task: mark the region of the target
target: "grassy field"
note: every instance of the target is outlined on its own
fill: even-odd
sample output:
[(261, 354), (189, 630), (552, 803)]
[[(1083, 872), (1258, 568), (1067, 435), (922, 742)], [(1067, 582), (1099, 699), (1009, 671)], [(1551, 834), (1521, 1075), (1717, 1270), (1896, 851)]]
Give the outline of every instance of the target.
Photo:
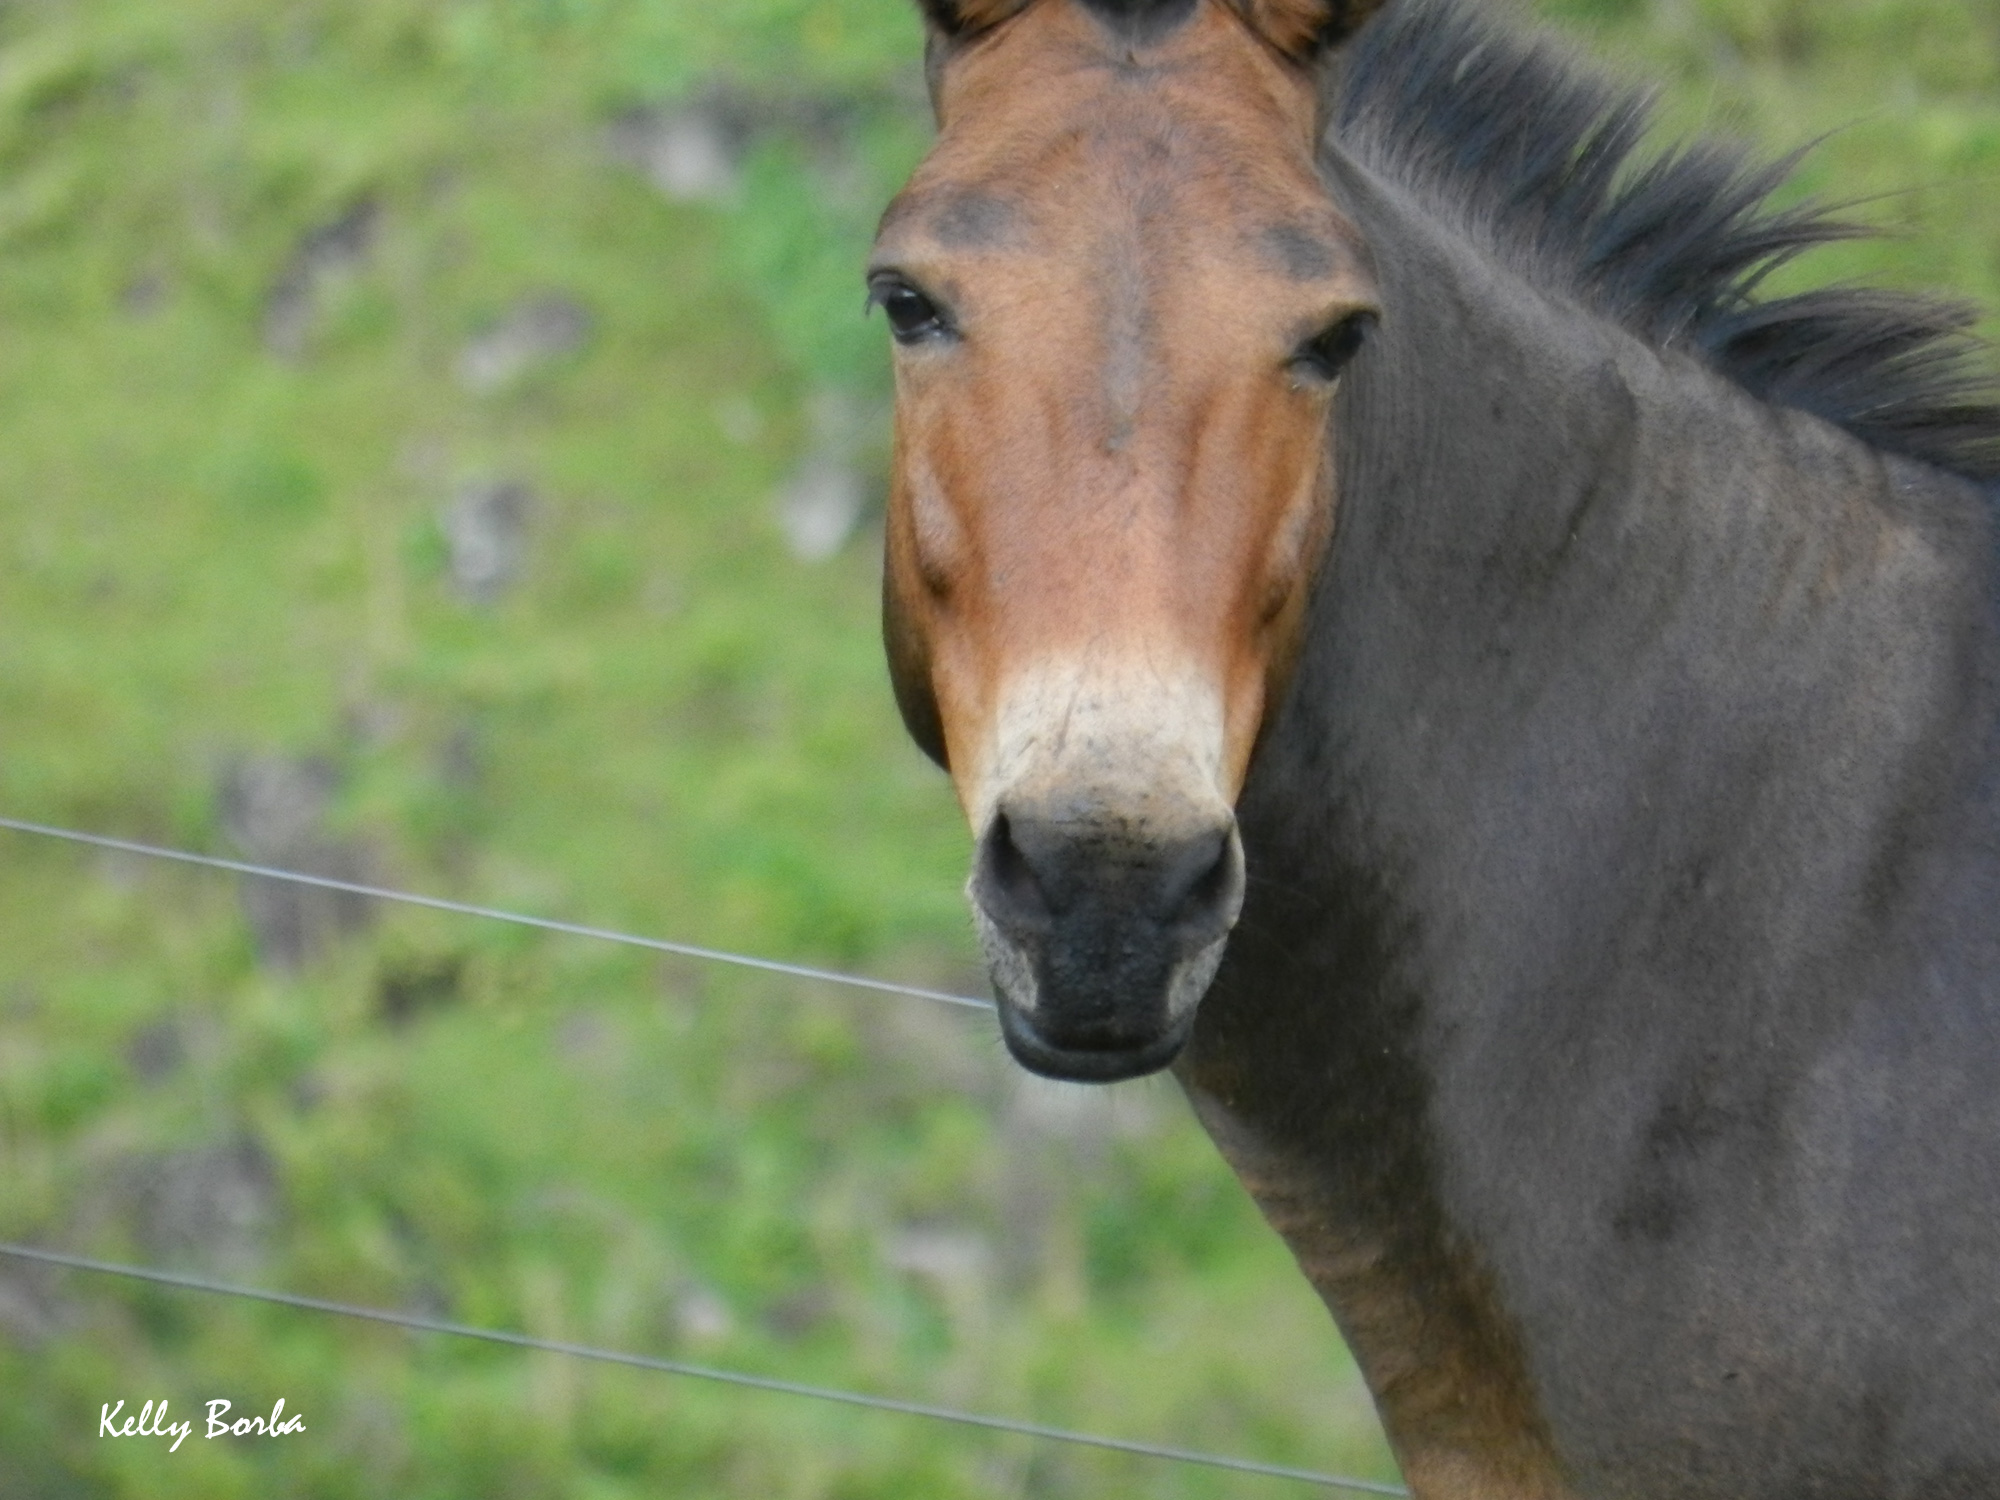
[[(20, 0), (0, 10), (0, 814), (355, 874), (465, 899), (953, 988), (979, 984), (959, 894), (967, 843), (946, 783), (901, 740), (878, 661), (871, 521), (804, 543), (781, 499), (816, 472), (871, 484), (881, 457), (882, 330), (861, 320), (858, 267), (874, 213), (924, 144), (916, 26), (901, 0)], [(1163, 1081), (1083, 1091), (1023, 1080), (980, 1018), (429, 913), (355, 908), (0, 833), (0, 1235), (556, 1337), (1379, 1477), (1394, 1473), (1331, 1325)], [(1252, 1496), (1287, 1487), (175, 1294), (0, 1266), (0, 1495), (30, 1497), (563, 1497)], [(1932, 0), (1556, 0), (1552, 18), (1664, 89), (1665, 116), (1790, 146), (1829, 132), (1800, 181), (1898, 233), (1801, 269), (2000, 296), (2000, 11)], [(100, 1404), (168, 1399), (178, 1420), (215, 1397), (264, 1412), (281, 1396), (309, 1430), (281, 1440), (100, 1440)], [(728, 168), (697, 183), (663, 154), (689, 119), (714, 125)]]

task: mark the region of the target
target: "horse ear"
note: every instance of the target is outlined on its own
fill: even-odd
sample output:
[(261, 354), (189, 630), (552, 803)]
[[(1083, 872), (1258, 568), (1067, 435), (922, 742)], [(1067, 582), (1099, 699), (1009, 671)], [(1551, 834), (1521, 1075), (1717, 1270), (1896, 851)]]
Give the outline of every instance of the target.
[(1008, 19), (1026, 7), (1030, 0), (916, 0), (935, 33), (949, 39), (983, 31)]
[(1311, 62), (1347, 41), (1381, 5), (1384, 0), (1230, 0), (1256, 33), (1284, 54), (1300, 62)]
[[(1280, 51), (1300, 62), (1309, 62), (1347, 40), (1379, 7), (1384, 0), (1226, 0), (1260, 36)], [(1024, 10), (1033, 0), (916, 0), (936, 35), (948, 40), (983, 32)], [(1167, 8), (1181, 9), (1173, 0), (1121, 0), (1107, 7), (1123, 15)]]

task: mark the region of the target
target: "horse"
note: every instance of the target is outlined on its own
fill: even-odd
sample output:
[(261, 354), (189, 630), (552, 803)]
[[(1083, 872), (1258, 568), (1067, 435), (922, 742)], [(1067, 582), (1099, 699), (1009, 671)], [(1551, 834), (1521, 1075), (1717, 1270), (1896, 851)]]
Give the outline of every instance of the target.
[(885, 534), (884, 641), (895, 698), (914, 741), (948, 771), (976, 841), (968, 892), (1011, 1054), (1042, 1075), (1105, 1082), (1171, 1067), (1204, 1126), (1332, 1312), (1419, 1500), (1967, 1500), (2000, 1491), (2000, 403), (1962, 305), (1851, 285), (1770, 295), (1769, 272), (1853, 228), (1828, 209), (1772, 205), (1793, 166), (1710, 141), (1652, 152), (1644, 101), (1548, 40), (1451, 1), (1225, 0), (921, 0), (936, 142), (884, 215), (866, 279), (894, 339), (895, 440)]

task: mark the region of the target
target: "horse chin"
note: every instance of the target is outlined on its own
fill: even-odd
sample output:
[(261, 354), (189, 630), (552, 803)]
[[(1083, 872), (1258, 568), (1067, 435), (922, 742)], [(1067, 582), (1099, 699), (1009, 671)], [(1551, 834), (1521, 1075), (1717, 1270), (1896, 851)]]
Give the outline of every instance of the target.
[(1174, 964), (1157, 999), (1132, 995), (1094, 996), (1082, 1003), (1044, 983), (1045, 968), (995, 927), (974, 902), (974, 914), (996, 987), (1001, 1032), (1011, 1055), (1027, 1070), (1058, 1081), (1108, 1083), (1143, 1076), (1166, 1068), (1176, 1060), (1191, 1035), (1199, 1002), (1212, 982), (1227, 944), (1227, 934)]
[(1021, 1066), (1038, 1075), (1059, 1081), (1097, 1084), (1118, 1082), (1151, 1074), (1169, 1066), (1181, 1053), (1192, 1030), (1194, 1018), (1192, 1011), (1157, 1038), (1140, 1046), (1108, 1049), (1064, 1047), (1051, 1044), (1039, 1035), (1032, 1021), (1003, 1000), (1000, 1010), (1001, 1031), (1010, 1053)]

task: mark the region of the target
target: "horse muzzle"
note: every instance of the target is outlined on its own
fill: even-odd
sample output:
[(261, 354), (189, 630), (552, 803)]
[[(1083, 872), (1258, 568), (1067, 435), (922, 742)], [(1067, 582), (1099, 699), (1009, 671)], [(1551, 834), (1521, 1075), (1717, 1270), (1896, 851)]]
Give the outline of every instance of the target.
[(1109, 1082), (1150, 1073), (1171, 1064), (1188, 1039), (1198, 1004), (1214, 976), (1244, 897), (1244, 861), (1240, 836), (1226, 809), (1161, 826), (1077, 808), (1000, 805), (979, 841), (968, 895), (998, 993), (1002, 1035), (1018, 1063), (1043, 1076), (1078, 1082)]

